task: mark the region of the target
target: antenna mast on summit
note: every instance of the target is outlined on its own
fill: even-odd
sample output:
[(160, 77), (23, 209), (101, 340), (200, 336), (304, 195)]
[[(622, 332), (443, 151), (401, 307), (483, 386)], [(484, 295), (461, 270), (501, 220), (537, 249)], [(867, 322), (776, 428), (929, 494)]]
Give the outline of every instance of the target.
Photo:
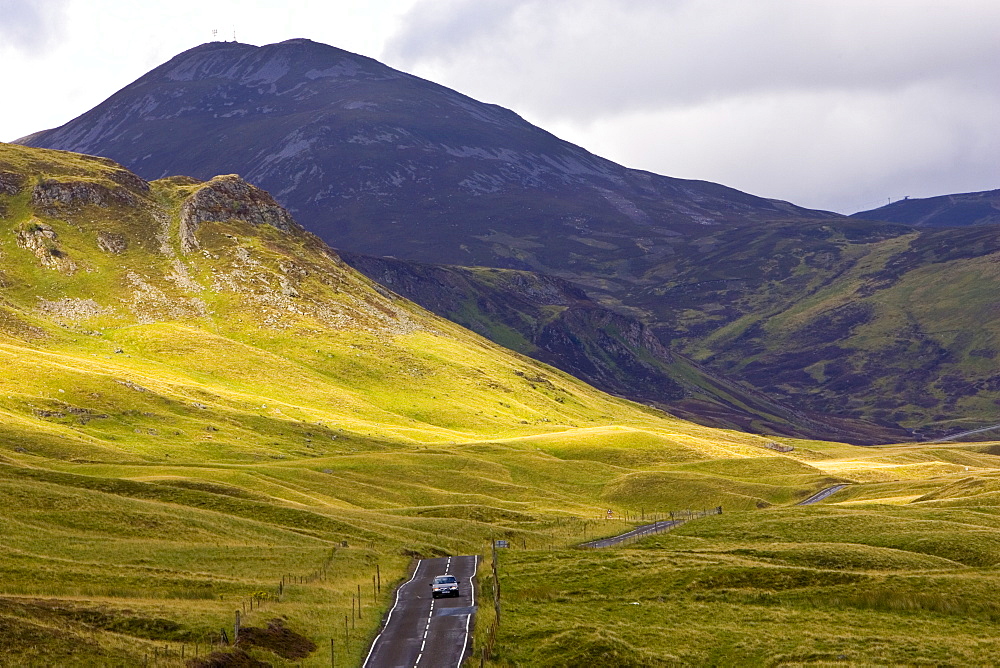
[(213, 41), (217, 41), (218, 31), (217, 29), (213, 29), (212, 31), (212, 35)]

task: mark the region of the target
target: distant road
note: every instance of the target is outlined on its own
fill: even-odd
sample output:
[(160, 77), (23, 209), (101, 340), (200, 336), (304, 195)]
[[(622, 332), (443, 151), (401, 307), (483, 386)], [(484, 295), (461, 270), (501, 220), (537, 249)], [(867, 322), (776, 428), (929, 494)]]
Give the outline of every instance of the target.
[(679, 519), (670, 521), (661, 521), (650, 524), (640, 526), (633, 530), (623, 534), (616, 536), (584, 543), (580, 547), (589, 548), (604, 548), (616, 545), (631, 539), (654, 534), (666, 531), (682, 523)]
[(847, 484), (838, 484), (822, 490), (795, 505), (810, 505), (823, 500), (840, 490), (848, 486)]
[[(361, 668), (459, 668), (468, 651), (476, 606), (474, 577), (479, 556), (456, 556), (452, 557), (420, 560), (411, 579), (397, 589), (395, 603), (388, 615), (383, 629), (374, 641)], [(430, 586), (433, 577), (447, 573), (456, 576), (460, 583), (461, 597), (433, 599)]]
[(942, 443), (951, 441), (968, 436), (986, 432), (1000, 429), (1000, 424), (961, 432), (947, 437), (921, 442), (925, 444)]

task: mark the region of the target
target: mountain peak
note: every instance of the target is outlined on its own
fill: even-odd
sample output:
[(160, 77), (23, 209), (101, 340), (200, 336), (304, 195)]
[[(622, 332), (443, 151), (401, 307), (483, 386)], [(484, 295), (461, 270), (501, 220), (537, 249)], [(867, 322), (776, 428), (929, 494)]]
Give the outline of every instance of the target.
[(390, 73), (399, 74), (375, 60), (341, 49), (304, 38), (295, 38), (278, 43), (260, 46), (235, 42), (209, 42), (185, 51), (141, 78), (135, 84), (156, 84), (164, 81), (187, 82), (217, 79), (232, 81), (244, 85), (270, 85), (287, 78), (290, 87), (304, 79), (308, 81), (327, 76), (385, 76)]

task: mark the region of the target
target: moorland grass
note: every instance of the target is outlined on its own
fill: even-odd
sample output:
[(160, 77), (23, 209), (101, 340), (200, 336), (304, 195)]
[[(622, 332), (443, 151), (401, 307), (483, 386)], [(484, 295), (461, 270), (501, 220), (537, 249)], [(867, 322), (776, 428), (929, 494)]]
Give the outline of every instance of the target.
[[(303, 665), (328, 665), (331, 637), (341, 666), (358, 664), (392, 595), (415, 557), (481, 552), (498, 537), (515, 547), (501, 556), (503, 616), (497, 661), (525, 665), (617, 665), (838, 662), (973, 663), (993, 650), (993, 640), (971, 641), (993, 621), (994, 608), (978, 591), (992, 588), (998, 548), (994, 482), (1000, 459), (989, 446), (906, 446), (860, 449), (841, 444), (795, 441), (789, 454), (769, 450), (770, 438), (701, 427), (599, 392), (561, 372), (511, 353), (370, 284), (309, 235), (234, 221), (201, 223), (196, 252), (184, 252), (178, 236), (180, 202), (205, 185), (172, 180), (155, 183), (135, 207), (85, 205), (35, 209), (28, 189), (44, 177), (115, 187), (113, 163), (62, 153), (0, 145), (0, 167), (26, 175), (23, 191), (0, 200), (0, 483), (0, 663), (15, 665), (180, 665), (180, 656), (231, 625), (237, 608), (256, 627), (277, 616), (320, 647)], [(620, 550), (584, 553), (573, 545), (630, 529), (645, 516), (722, 505), (726, 511)], [(18, 243), (15, 232), (34, 218), (52, 228), (77, 271), (54, 270)], [(817, 508), (783, 508), (834, 481), (854, 483)], [(98, 232), (120, 234), (128, 247), (118, 255), (100, 250)], [(257, 648), (250, 654), (279, 666), (299, 663)], [(360, 585), (362, 618), (350, 617)], [(382, 577), (382, 591), (371, 591), (376, 568)]]

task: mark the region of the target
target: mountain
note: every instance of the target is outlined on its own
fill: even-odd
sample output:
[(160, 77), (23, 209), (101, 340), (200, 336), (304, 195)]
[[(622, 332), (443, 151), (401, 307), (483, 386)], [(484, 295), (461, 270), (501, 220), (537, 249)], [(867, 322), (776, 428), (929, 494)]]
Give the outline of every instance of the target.
[[(349, 634), (336, 633), (336, 662), (358, 666), (392, 601), (393, 583), (406, 581), (413, 557), (477, 552), (496, 535), (522, 547), (563, 550), (582, 542), (605, 511), (671, 510), (690, 500), (735, 511), (795, 502), (840, 479), (806, 462), (824, 454), (748, 434), (702, 427), (598, 391), (571, 376), (498, 346), (400, 297), (351, 269), (321, 240), (304, 230), (269, 194), (233, 175), (145, 181), (110, 159), (0, 144), (0, 573), (0, 644), (10, 665), (139, 665), (152, 662), (193, 665), (330, 664), (330, 629), (340, 629), (348, 609), (362, 608)], [(240, 639), (231, 636), (234, 609), (242, 612)], [(739, 478), (747, 463), (755, 479)]]
[(569, 279), (602, 293), (620, 291), (649, 268), (675, 253), (677, 241), (733, 226), (754, 226), (766, 220), (824, 219), (836, 216), (750, 195), (717, 184), (666, 177), (623, 167), (555, 137), (500, 106), (479, 102), (447, 88), (392, 69), (376, 61), (302, 38), (260, 47), (226, 41), (205, 44), (178, 55), (64, 126), (25, 137), (21, 144), (109, 156), (148, 180), (182, 173), (203, 179), (231, 171), (273, 194), (307, 228), (337, 248), (378, 256), (390, 255), (423, 262), (535, 270)]
[[(436, 308), (441, 299), (425, 299), (429, 289), (413, 288), (406, 294), (431, 309), (506, 344), (572, 372), (606, 390), (661, 405), (691, 391), (691, 368), (663, 369), (678, 362), (641, 321), (651, 310), (627, 302), (628, 294), (663, 283), (664, 264), (707, 248), (698, 241), (726, 229), (753, 229), (765, 220), (828, 220), (835, 216), (753, 196), (715, 184), (670, 178), (624, 168), (560, 140), (503, 109), (394, 70), (372, 60), (304, 39), (261, 47), (232, 43), (209, 43), (179, 55), (65, 126), (22, 139), (27, 144), (109, 155), (150, 179), (182, 172), (203, 178), (235, 170), (252, 182), (272, 191), (307, 227), (360, 262), (358, 252), (427, 261), (516, 269), (521, 280), (554, 288), (562, 302), (533, 305), (516, 317), (508, 315), (502, 329), (474, 324), (494, 315), (473, 313), (482, 301)], [(719, 416), (760, 403), (715, 395), (716, 382), (698, 383), (690, 403)], [(530, 342), (509, 340), (510, 324), (541, 320), (548, 324), (526, 334)], [(727, 426), (771, 423), (775, 411), (753, 411)], [(599, 305), (574, 287), (537, 269), (583, 284), (612, 310)], [(611, 350), (605, 346), (610, 327), (626, 333)], [(480, 271), (449, 285), (451, 291), (485, 275)], [(798, 433), (829, 437), (845, 435), (809, 429)], [(526, 306), (516, 297), (491, 302)], [(655, 318), (648, 322), (659, 332), (667, 331)]]
[[(622, 167), (573, 146), (503, 110), (356, 55), (303, 39), (262, 47), (231, 43), (205, 44), (177, 56), (62, 128), (36, 133), (23, 143), (106, 154), (151, 179), (184, 172), (202, 179), (233, 171), (274, 192), (304, 226), (339, 248), (378, 280), (398, 279), (397, 288), (445, 316), (616, 392), (716, 424), (861, 442), (903, 438), (909, 431), (935, 436), (993, 424), (993, 376), (1000, 374), (989, 331), (954, 313), (972, 303), (990, 313), (996, 281), (986, 269), (994, 253), (989, 231), (922, 230), (909, 224), (839, 216), (748, 195), (716, 184), (663, 177)], [(511, 270), (506, 273), (454, 269), (455, 265)], [(954, 277), (978, 288), (969, 296)], [(957, 317), (966, 333), (953, 337)], [(915, 291), (939, 301), (913, 300)]]
[(342, 252), (343, 260), (369, 277), (430, 310), (508, 347), (562, 369), (605, 391), (665, 409), (672, 414), (705, 425), (753, 432), (871, 444), (907, 440), (910, 433), (890, 423), (840, 417), (797, 408), (764, 392), (720, 374), (663, 345), (644, 322), (609, 309), (590, 299), (583, 290), (563, 280), (532, 272), (504, 269), (433, 265)]
[(905, 198), (876, 209), (855, 213), (853, 217), (872, 220), (890, 221), (918, 227), (959, 227), (973, 225), (1000, 224), (1000, 190), (946, 195), (928, 198)]

